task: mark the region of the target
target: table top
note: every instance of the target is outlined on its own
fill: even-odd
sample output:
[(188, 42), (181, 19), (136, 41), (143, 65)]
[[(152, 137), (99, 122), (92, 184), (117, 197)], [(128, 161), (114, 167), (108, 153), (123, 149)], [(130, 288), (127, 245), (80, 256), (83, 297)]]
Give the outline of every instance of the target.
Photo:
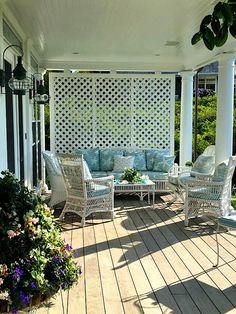
[(138, 186), (142, 186), (155, 185), (155, 184), (152, 180), (148, 179), (148, 180), (143, 181), (145, 182), (133, 183), (118, 183), (114, 182), (114, 186), (117, 187), (125, 187)]

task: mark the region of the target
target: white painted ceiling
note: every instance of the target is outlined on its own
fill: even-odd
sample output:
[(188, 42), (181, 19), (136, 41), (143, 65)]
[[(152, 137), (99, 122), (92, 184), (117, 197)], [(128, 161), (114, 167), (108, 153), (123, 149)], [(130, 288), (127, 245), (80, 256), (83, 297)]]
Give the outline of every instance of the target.
[(191, 37), (198, 30), (202, 18), (212, 10), (217, 0), (212, 0), (5, 0), (4, 6), (13, 14), (32, 43), (39, 56), (41, 66), (48, 68), (56, 68), (109, 69), (122, 70), (126, 69), (135, 70), (178, 71), (186, 69), (196, 68), (202, 64), (212, 61), (217, 55), (223, 52), (236, 51), (236, 39), (230, 37), (224, 47), (218, 48), (210, 52), (201, 42), (195, 46), (191, 46)]

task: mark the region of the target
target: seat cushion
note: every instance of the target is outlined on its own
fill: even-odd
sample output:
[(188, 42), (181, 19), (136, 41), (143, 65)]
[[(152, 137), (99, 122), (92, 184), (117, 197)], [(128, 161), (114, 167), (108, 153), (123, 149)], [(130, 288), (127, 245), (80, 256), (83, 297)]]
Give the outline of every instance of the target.
[(194, 164), (190, 173), (190, 175), (194, 176), (197, 174), (208, 174), (212, 173), (215, 164), (214, 163), (214, 156), (206, 156), (200, 155), (196, 160)]
[(155, 157), (153, 165), (153, 171), (162, 172), (167, 172), (171, 169), (174, 164), (175, 156), (155, 156)]
[(114, 156), (114, 164), (113, 171), (116, 172), (124, 172), (125, 170), (129, 168), (133, 168), (134, 164), (134, 156)]
[(204, 200), (219, 200), (220, 198), (220, 194), (218, 193), (214, 193), (212, 189), (211, 188), (201, 187), (197, 187), (195, 188), (191, 188), (188, 193), (188, 198), (196, 198)]
[(103, 171), (93, 171), (92, 173), (91, 171), (92, 178), (96, 178), (105, 177), (108, 175), (107, 172)]
[(100, 149), (100, 170), (103, 171), (112, 171), (114, 166), (114, 156), (123, 156), (123, 152), (125, 152), (121, 149)]
[(90, 189), (88, 190), (87, 191), (87, 195), (89, 198), (93, 197), (97, 197), (106, 195), (110, 193), (111, 193), (111, 189), (104, 185), (96, 184), (91, 183)]
[(218, 218), (218, 221), (220, 225), (222, 225), (233, 228), (236, 228), (236, 215), (231, 215), (233, 216), (222, 216)]
[(163, 172), (147, 171), (143, 171), (142, 173), (143, 175), (147, 175), (148, 176), (150, 180), (156, 180), (154, 181), (162, 180), (167, 181), (168, 179), (168, 174), (167, 172)]
[(107, 175), (109, 176), (113, 175), (114, 177), (114, 179), (121, 179), (121, 175), (122, 176), (124, 172), (113, 172), (115, 171), (109, 172), (108, 170)]
[(170, 155), (169, 149), (147, 149), (146, 151), (145, 149), (146, 158), (146, 162), (147, 170), (153, 170), (153, 165), (155, 157), (158, 156)]
[(84, 160), (86, 161), (91, 172), (92, 171), (98, 171), (100, 170), (99, 159), (99, 149), (97, 148), (91, 148), (87, 149), (75, 149), (75, 154), (82, 155), (83, 155)]
[(139, 171), (143, 171), (147, 170), (146, 165), (146, 160), (145, 151), (136, 149), (126, 149), (125, 152), (125, 156), (133, 156), (134, 158), (134, 162), (133, 167)]
[(179, 177), (179, 182), (185, 185), (187, 185), (189, 182), (197, 180), (196, 179), (196, 178), (192, 176), (188, 175), (183, 175)]

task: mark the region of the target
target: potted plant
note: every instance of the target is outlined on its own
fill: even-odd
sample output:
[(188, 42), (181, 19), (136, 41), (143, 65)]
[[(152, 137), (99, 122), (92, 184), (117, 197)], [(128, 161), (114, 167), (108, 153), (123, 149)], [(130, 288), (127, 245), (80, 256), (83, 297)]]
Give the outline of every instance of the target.
[(139, 172), (134, 168), (127, 168), (124, 172), (124, 173), (121, 178), (123, 180), (129, 181), (127, 182), (129, 183), (136, 183), (141, 182), (141, 176), (140, 172)]
[(13, 174), (6, 172), (2, 172), (3, 177), (0, 180), (0, 313), (11, 311), (13, 314), (25, 307), (31, 306), (44, 301), (60, 289), (69, 289), (77, 282), (81, 272), (80, 268), (73, 260), (73, 251), (70, 245), (61, 239), (60, 231), (50, 210), (40, 197), (36, 195), (18, 181)]

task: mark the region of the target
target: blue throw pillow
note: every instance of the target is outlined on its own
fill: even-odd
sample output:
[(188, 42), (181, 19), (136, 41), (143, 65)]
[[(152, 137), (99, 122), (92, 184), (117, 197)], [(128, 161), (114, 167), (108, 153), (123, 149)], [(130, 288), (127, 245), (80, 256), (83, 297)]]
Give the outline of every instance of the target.
[(116, 173), (123, 172), (127, 169), (129, 168), (133, 168), (134, 160), (134, 156), (114, 156), (114, 164), (113, 171)]
[(133, 167), (138, 170), (140, 171), (144, 171), (147, 170), (146, 165), (146, 159), (145, 152), (142, 150), (134, 150), (130, 149), (132, 150), (126, 150), (125, 152), (125, 156), (134, 156), (134, 162)]
[(227, 176), (227, 166), (226, 162), (223, 162), (218, 165), (217, 166), (215, 169), (212, 179), (212, 181), (221, 182), (223, 182), (225, 179), (226, 174)]
[(156, 156), (155, 160), (154, 161), (153, 167), (153, 171), (162, 172), (168, 172), (174, 164), (175, 156)]
[(100, 149), (100, 167), (101, 171), (112, 171), (114, 166), (114, 156), (123, 156), (123, 150), (119, 149)]
[(145, 151), (146, 153), (146, 165), (148, 170), (153, 170), (153, 166), (154, 162), (156, 156), (169, 156), (170, 154), (169, 149), (149, 149)]
[(97, 148), (91, 148), (87, 149), (76, 149), (74, 154), (83, 155), (84, 160), (86, 161), (88, 166), (91, 172), (92, 171), (98, 171), (100, 170), (99, 159), (99, 149)]
[(214, 156), (208, 156), (200, 155), (195, 161), (190, 173), (193, 177), (195, 174), (195, 173), (206, 174), (211, 174), (212, 170), (213, 171), (215, 163), (214, 164), (215, 159)]

